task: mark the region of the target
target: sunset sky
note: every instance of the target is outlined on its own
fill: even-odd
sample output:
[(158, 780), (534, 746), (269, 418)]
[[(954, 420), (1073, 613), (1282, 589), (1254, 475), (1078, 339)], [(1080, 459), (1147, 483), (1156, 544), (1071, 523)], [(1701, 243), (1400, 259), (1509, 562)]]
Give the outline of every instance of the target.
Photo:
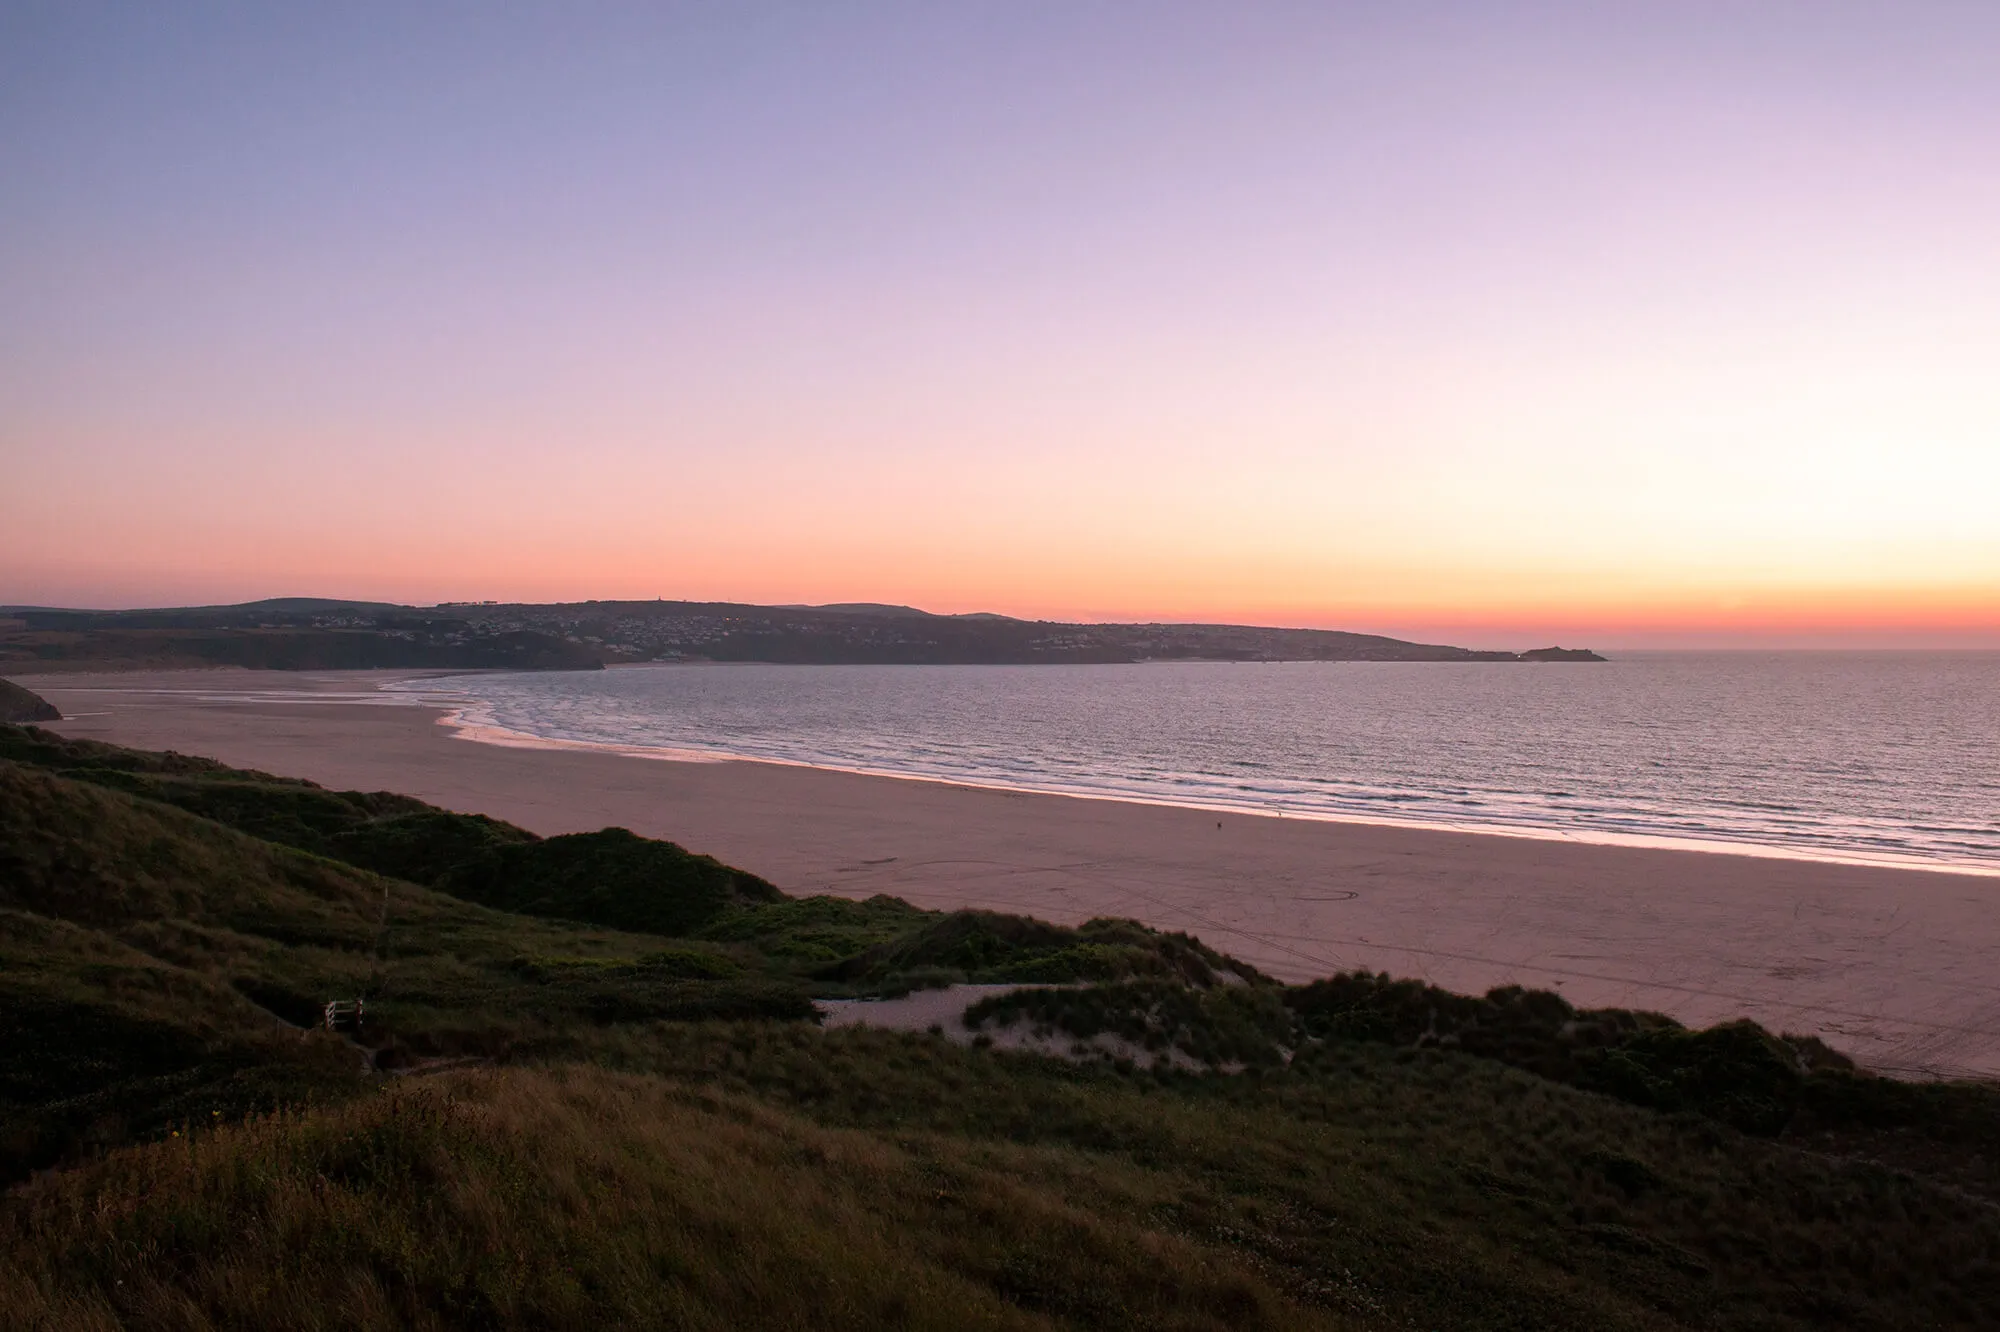
[(791, 602), (869, 600), (1063, 618), (1240, 620), (1362, 629), (1472, 644), (2000, 643), (2000, 4), (1979, 3), (1313, 4), (102, 5), (54, 0), (0, 7), (0, 603), (120, 606), (317, 595), (407, 600), (656, 597)]

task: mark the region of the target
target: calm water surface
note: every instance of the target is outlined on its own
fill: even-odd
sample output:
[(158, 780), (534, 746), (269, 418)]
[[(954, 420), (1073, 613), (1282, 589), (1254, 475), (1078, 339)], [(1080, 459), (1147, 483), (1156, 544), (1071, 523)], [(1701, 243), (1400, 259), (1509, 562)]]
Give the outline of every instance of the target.
[(1632, 838), (1726, 843), (1825, 858), (1882, 859), (2000, 870), (2000, 653), (1636, 653), (1605, 664), (1156, 664), (1066, 667), (675, 665), (594, 672), (472, 676), (404, 683), (400, 689), (458, 699), (466, 722), (541, 740), (788, 761), (860, 771), (1297, 816), (1355, 818), (1617, 840)]

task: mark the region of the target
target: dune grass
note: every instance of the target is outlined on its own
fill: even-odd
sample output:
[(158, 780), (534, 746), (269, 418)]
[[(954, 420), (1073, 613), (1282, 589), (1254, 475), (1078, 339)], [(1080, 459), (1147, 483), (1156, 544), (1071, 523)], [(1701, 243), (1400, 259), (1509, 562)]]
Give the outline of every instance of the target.
[[(1005, 1327), (1732, 1328), (2000, 1327), (2000, 1091), (1981, 1084), (1908, 1084), (1865, 1076), (1822, 1046), (1737, 1023), (1691, 1032), (1656, 1014), (1576, 1011), (1557, 996), (1510, 989), (1472, 998), (1365, 973), (1284, 987), (1187, 938), (1116, 920), (1069, 928), (988, 912), (929, 913), (896, 900), (790, 899), (629, 832), (544, 840), (387, 794), (340, 793), (177, 755), (147, 754), (0, 728), (0, 1184), (0, 1327)], [(809, 995), (875, 993), (958, 978), (1061, 982), (988, 1000), (970, 1018), (1123, 1035), (1144, 1057), (1079, 1063), (958, 1046), (942, 1038), (816, 1026)], [(364, 843), (445, 887), (470, 864), (494, 876), (480, 892), (536, 913), (502, 910), (341, 858)], [(359, 1030), (317, 1030), (324, 1001), (366, 997)], [(606, 928), (603, 915), (669, 931)]]
[[(434, 1055), (502, 1056), (570, 1025), (675, 1017), (811, 1017), (810, 1001), (797, 983), (758, 972), (717, 946), (689, 940), (668, 951), (660, 937), (581, 927), (505, 913), (236, 832), (178, 808), (0, 759), (0, 1033), (7, 1056), (0, 1077), (0, 1181), (67, 1158), (84, 1146), (148, 1136), (203, 1097), (237, 1114), (303, 1098), (348, 1094), (366, 1054), (391, 1067)], [(366, 996), (370, 1020), (352, 1037), (364, 1050), (307, 1041), (328, 999)]]
[(602, 1028), (588, 1059), (384, 1082), (340, 1103), (181, 1132), (15, 1190), (0, 1210), (0, 1301), (24, 1326), (301, 1327), (359, 1326), (1116, 1327), (1646, 1328), (1985, 1327), (2000, 1296), (2000, 1226), (1990, 1205), (1875, 1165), (1828, 1160), (1688, 1117), (1666, 1117), (1460, 1054), (1351, 1044), (1311, 1070), (1238, 1078), (1153, 1075), (967, 1050), (933, 1038), (787, 1024), (708, 1022)]
[(733, 906), (780, 902), (785, 896), (763, 879), (667, 842), (639, 837), (620, 827), (593, 832), (490, 845), (438, 877), (434, 885), (455, 896), (503, 910), (673, 936), (689, 935)]
[(1246, 1254), (1148, 1226), (1137, 1219), (1154, 1200), (1145, 1179), (1090, 1169), (1063, 1151), (1004, 1146), (971, 1159), (931, 1136), (900, 1142), (814, 1124), (749, 1100), (596, 1069), (447, 1076), (398, 1086), (329, 1111), (276, 1116), (170, 1139), (20, 1192), (0, 1220), (0, 1301), (24, 1328), (207, 1328), (602, 1327), (1029, 1328), (1082, 1325), (1185, 1329), (1342, 1327), (1341, 1319), (1283, 1298)]
[(2000, 1306), (2000, 1209), (1951, 1183), (1750, 1136), (1695, 1114), (1665, 1115), (1456, 1051), (1331, 1042), (1285, 1067), (1231, 1077), (1070, 1062), (962, 1048), (936, 1038), (857, 1030), (666, 1024), (601, 1032), (592, 1060), (785, 1105), (822, 1123), (890, 1135), (935, 1134), (958, 1139), (967, 1152), (995, 1143), (1060, 1149), (1161, 1175), (1175, 1201), (1159, 1218), (1253, 1251), (1294, 1299), (1332, 1298), (1349, 1312), (1391, 1314), (1390, 1325), (1463, 1328), (1987, 1326)]

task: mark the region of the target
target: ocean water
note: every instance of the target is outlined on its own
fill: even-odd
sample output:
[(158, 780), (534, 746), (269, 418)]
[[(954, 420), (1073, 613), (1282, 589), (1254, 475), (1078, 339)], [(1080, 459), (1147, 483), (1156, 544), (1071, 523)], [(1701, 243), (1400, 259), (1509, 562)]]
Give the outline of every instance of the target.
[(491, 674), (405, 682), (399, 690), (449, 701), (472, 735), (675, 755), (765, 759), (865, 772), (1297, 817), (1356, 819), (1602, 841), (1718, 846), (1783, 855), (2000, 871), (2000, 653), (1733, 653), (1630, 653), (1605, 664), (1171, 663), (1079, 667), (668, 665), (585, 673)]

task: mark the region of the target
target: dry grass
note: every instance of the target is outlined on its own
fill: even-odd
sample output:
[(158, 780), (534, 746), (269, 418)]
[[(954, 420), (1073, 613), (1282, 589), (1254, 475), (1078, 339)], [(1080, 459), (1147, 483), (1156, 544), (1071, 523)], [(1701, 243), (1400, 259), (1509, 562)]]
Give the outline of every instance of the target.
[[(1642, 1014), (1577, 1014), (1555, 996), (1504, 991), (1475, 1000), (1381, 977), (1345, 977), (1301, 990), (1215, 983), (1221, 960), (1179, 940), (1104, 921), (1074, 931), (980, 912), (937, 917), (891, 899), (737, 904), (682, 940), (503, 913), (262, 839), (326, 799), (392, 814), (402, 797), (325, 793), (237, 773), (217, 792), (259, 837), (155, 801), (0, 759), (0, 1179), (72, 1165), (0, 1196), (0, 1332), (20, 1327), (1314, 1327), (1651, 1329), (1986, 1328), (2000, 1326), (2000, 1213), (1992, 1087), (1918, 1087), (1856, 1077), (1751, 1028), (1689, 1033)], [(937, 974), (1116, 975), (1130, 983), (1009, 997), (1027, 1017), (1247, 1065), (1234, 1078), (1004, 1056), (931, 1038), (748, 1019), (803, 1015), (807, 983), (878, 989)], [(373, 1071), (342, 1036), (301, 1033), (327, 997), (366, 994)], [(92, 751), (135, 772), (211, 772), (201, 759)], [(391, 821), (411, 854), (458, 855), (414, 825)], [(438, 1073), (429, 1055), (490, 1058), (502, 1070)]]
[(1428, 1328), (2000, 1327), (2000, 1208), (1950, 1185), (1756, 1138), (1694, 1115), (1665, 1115), (1455, 1052), (1399, 1050), (1366, 1042), (1332, 1046), (1286, 1070), (1237, 1076), (1154, 1074), (962, 1049), (943, 1040), (854, 1029), (820, 1032), (767, 1025), (664, 1024), (604, 1031), (592, 1058), (793, 1108), (819, 1122), (904, 1138), (935, 1135), (963, 1157), (1005, 1145), (1060, 1149), (1082, 1164), (1108, 1200), (1111, 1179), (1148, 1179), (1148, 1222), (1243, 1250), (1290, 1296)]
[(471, 1073), (398, 1086), (342, 1108), (264, 1118), (133, 1149), (17, 1192), (0, 1224), (0, 1304), (25, 1328), (752, 1327), (1026, 1329), (1070, 1325), (1175, 1328), (1325, 1328), (1351, 1325), (1283, 1299), (1240, 1254), (1137, 1223), (1156, 1186), (1054, 1149), (996, 1147), (971, 1158), (924, 1134), (903, 1141), (820, 1126), (745, 1099), (600, 1069)]

